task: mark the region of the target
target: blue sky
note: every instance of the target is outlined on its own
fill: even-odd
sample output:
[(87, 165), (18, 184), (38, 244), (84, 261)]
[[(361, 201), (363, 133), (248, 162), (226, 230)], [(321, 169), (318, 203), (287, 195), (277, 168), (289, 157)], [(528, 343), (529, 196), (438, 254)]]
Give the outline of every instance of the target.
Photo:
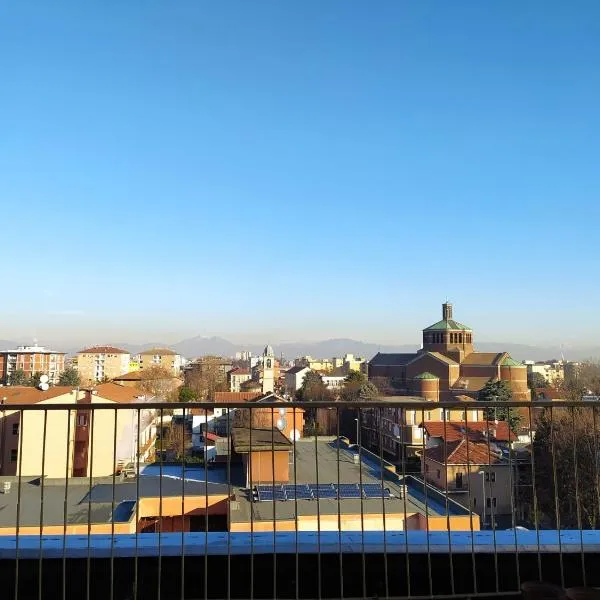
[(4, 276), (0, 296), (0, 339), (173, 340), (197, 334), (217, 334), (236, 340), (318, 339), (345, 336), (383, 343), (417, 341), (419, 329), (436, 319), (446, 296), (456, 303), (455, 316), (477, 328), (479, 338), (493, 341), (594, 343), (600, 334), (597, 222), (600, 215), (600, 4), (594, 0), (505, 2), (455, 1), (324, 2), (153, 0), (86, 2), (33, 0), (0, 4), (0, 195)]

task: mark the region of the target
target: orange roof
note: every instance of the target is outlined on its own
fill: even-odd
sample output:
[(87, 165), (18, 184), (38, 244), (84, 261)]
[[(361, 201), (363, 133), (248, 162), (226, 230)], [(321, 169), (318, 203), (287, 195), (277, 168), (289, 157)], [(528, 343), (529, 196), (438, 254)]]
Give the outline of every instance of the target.
[[(497, 424), (492, 421), (485, 421), (481, 422), (468, 422), (468, 434), (470, 439), (474, 441), (481, 441), (488, 432), (491, 440), (502, 441), (513, 441), (518, 438), (510, 428), (508, 422), (500, 420)], [(429, 421), (424, 423), (423, 427), (430, 437), (438, 437), (446, 440), (446, 442), (453, 442), (459, 440), (464, 439), (466, 432), (466, 424), (458, 422)]]
[(468, 355), (461, 361), (461, 365), (475, 365), (488, 366), (497, 365), (501, 359), (507, 354), (503, 352), (497, 353), (473, 352)]
[(255, 399), (261, 396), (263, 394), (260, 392), (214, 392), (214, 402), (217, 403), (238, 402), (242, 402)]
[(94, 388), (97, 392), (96, 396), (110, 401), (127, 403), (128, 402), (135, 402), (139, 397), (143, 396), (143, 393), (135, 387), (127, 387), (110, 382), (108, 383), (99, 384)]
[(142, 379), (142, 373), (139, 369), (135, 371), (131, 371), (122, 375), (113, 378), (113, 381), (138, 381)]
[(142, 355), (177, 355), (177, 352), (167, 348), (154, 348), (146, 350), (145, 350), (139, 353)]
[(94, 346), (79, 351), (78, 354), (96, 354), (100, 353), (104, 354), (108, 353), (109, 354), (131, 354), (127, 351), (115, 347), (109, 346)]
[(463, 439), (450, 442), (431, 448), (425, 450), (425, 457), (441, 464), (466, 465), (493, 465), (501, 462), (500, 457), (491, 450), (486, 442), (482, 442), (468, 441)]
[(74, 386), (54, 386), (45, 391), (29, 386), (5, 386), (0, 389), (0, 400), (2, 400), (2, 404), (33, 404), (58, 397), (66, 394), (70, 394), (75, 388)]

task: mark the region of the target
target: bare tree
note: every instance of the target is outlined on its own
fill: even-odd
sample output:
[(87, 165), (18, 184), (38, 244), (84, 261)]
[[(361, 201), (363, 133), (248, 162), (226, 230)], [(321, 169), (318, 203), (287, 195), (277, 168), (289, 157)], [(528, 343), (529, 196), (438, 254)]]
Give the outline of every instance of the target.
[(185, 385), (196, 393), (198, 400), (209, 400), (213, 398), (214, 392), (219, 391), (226, 391), (227, 387), (227, 374), (226, 367), (230, 365), (223, 359), (219, 357), (210, 356), (206, 356), (199, 359), (188, 367), (185, 373)]
[(172, 395), (173, 390), (178, 387), (179, 380), (173, 376), (169, 370), (163, 367), (156, 365), (143, 370), (142, 369), (139, 387), (146, 395), (165, 400), (168, 400)]

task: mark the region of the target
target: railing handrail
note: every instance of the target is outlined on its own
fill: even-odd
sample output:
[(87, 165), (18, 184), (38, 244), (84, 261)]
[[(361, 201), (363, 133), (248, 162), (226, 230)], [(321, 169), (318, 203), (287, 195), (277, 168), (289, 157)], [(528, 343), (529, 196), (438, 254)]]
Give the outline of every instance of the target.
[(81, 403), (54, 403), (47, 401), (25, 404), (12, 403), (8, 404), (0, 404), (0, 411), (57, 410), (105, 410), (144, 409), (170, 410), (177, 409), (198, 409), (205, 410), (243, 408), (248, 409), (268, 408), (277, 409), (284, 407), (304, 409), (325, 408), (353, 408), (357, 409), (374, 408), (400, 408), (418, 410), (430, 410), (434, 407), (452, 409), (521, 408), (572, 408), (593, 407), (600, 408), (600, 401), (574, 401), (570, 400), (489, 402), (485, 401), (417, 401), (399, 400), (323, 401), (266, 401), (214, 402), (210, 401), (190, 402), (141, 401), (137, 402), (102, 402), (85, 404)]

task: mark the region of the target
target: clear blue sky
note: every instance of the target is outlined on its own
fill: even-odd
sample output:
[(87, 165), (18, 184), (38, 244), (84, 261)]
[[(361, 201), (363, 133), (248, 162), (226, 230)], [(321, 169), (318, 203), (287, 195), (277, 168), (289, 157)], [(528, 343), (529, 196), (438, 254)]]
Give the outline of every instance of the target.
[(104, 0), (95, 2), (30, 0), (0, 3), (0, 193), (3, 259), (0, 338), (173, 341), (193, 334), (218, 334), (236, 340), (320, 339), (342, 335), (381, 343), (417, 341), (419, 329), (436, 320), (445, 297), (455, 301), (455, 316), (476, 328), (480, 339), (539, 343), (553, 341), (593, 343), (599, 338), (600, 96), (600, 1), (569, 1), (297, 1)]

